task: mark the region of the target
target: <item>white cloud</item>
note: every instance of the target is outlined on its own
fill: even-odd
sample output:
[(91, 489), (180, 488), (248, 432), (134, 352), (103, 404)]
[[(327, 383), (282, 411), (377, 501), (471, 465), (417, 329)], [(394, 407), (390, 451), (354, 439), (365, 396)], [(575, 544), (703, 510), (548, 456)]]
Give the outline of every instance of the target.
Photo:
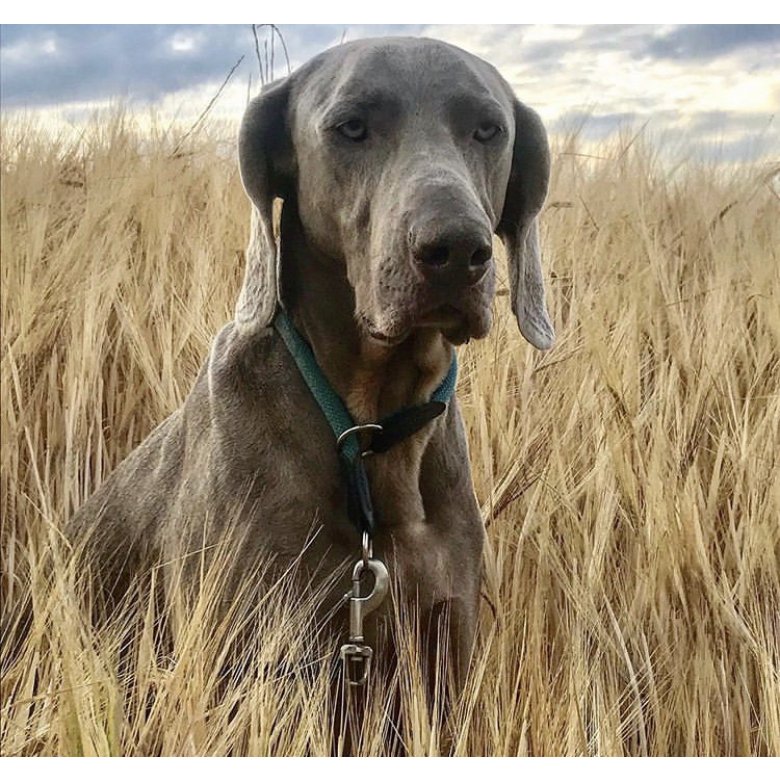
[(45, 37), (10, 45), (3, 45), (0, 51), (4, 63), (13, 64), (30, 64), (35, 62), (39, 57), (51, 57), (58, 54), (58, 47), (55, 37)]
[[(780, 144), (764, 129), (780, 108), (780, 49), (773, 29), (651, 27), (639, 25), (585, 26), (559, 25), (442, 25), (406, 27), (336, 26), (282, 26), (294, 65), (340, 40), (387, 34), (419, 34), (448, 41), (492, 62), (510, 82), (521, 100), (538, 110), (548, 127), (559, 130), (582, 124), (584, 138), (599, 139), (614, 134), (621, 125), (648, 125), (650, 131), (671, 134), (695, 144), (749, 151), (760, 147), (767, 154), (780, 155)], [(212, 116), (238, 121), (246, 104), (248, 73), (258, 74), (251, 32), (248, 27), (188, 27), (157, 30), (157, 48), (143, 44), (153, 33), (143, 28), (83, 33), (56, 28), (37, 28), (15, 33), (2, 48), (4, 71), (17, 73), (15, 82), (4, 73), (3, 87), (10, 83), (16, 104), (44, 105), (63, 98), (79, 116), (90, 106), (107, 103), (105, 96), (126, 93), (137, 107), (151, 103), (160, 116), (177, 117), (181, 122), (193, 121), (213, 97), (231, 64), (243, 53), (244, 63), (213, 108)], [(276, 72), (284, 72), (282, 52), (277, 41)], [(763, 142), (754, 140), (763, 131)]]
[(558, 42), (562, 43), (575, 41), (582, 36), (582, 28), (577, 26), (559, 25), (531, 25), (524, 29), (522, 38), (524, 43), (535, 43)]
[(195, 47), (195, 36), (179, 33), (178, 33), (170, 38), (170, 46), (173, 52), (187, 52), (192, 51)]

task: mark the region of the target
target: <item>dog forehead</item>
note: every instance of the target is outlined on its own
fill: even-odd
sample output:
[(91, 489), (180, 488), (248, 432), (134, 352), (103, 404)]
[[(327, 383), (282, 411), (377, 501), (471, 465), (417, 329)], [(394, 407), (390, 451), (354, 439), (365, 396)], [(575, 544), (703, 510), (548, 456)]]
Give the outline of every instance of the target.
[(467, 97), (497, 100), (505, 106), (509, 105), (511, 91), (505, 81), (490, 64), (470, 53), (444, 42), (426, 38), (375, 38), (356, 41), (332, 48), (307, 63), (300, 71), (295, 106), (310, 117), (340, 103), (359, 102), (379, 102), (384, 98), (400, 104), (425, 105), (425, 101), (443, 101)]

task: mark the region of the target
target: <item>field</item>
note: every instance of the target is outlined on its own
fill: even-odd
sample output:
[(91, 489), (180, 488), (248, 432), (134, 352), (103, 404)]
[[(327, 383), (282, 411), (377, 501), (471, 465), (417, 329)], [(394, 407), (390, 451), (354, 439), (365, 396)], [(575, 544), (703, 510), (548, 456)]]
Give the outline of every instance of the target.
[[(585, 153), (576, 137), (555, 139), (554, 176), (543, 219), (548, 299), (560, 340), (550, 353), (536, 353), (519, 337), (501, 282), (491, 337), (462, 349), (459, 391), (468, 429), (475, 484), (488, 528), (482, 619), (471, 681), (448, 729), (428, 710), (411, 663), (371, 690), (357, 753), (382, 754), (383, 703), (401, 696), (400, 742), (408, 755), (436, 755), (448, 746), (456, 755), (775, 755), (780, 753), (780, 173), (776, 163), (734, 167), (670, 162), (642, 136), (627, 135)], [(154, 426), (182, 403), (218, 328), (232, 317), (250, 216), (232, 152), (235, 128), (214, 124), (185, 133), (156, 124), (140, 132), (133, 116), (116, 109), (74, 139), (5, 119), (2, 129), (2, 682), (0, 706), (2, 755), (328, 755), (332, 744), (326, 664), (308, 675), (279, 673), (280, 663), (311, 653), (304, 606), (282, 587), (255, 607), (263, 629), (242, 677), (221, 681), (222, 648), (237, 626), (213, 618), (218, 576), (189, 614), (174, 622), (173, 651), (164, 653), (154, 641), (155, 606), (150, 600), (132, 599), (102, 628), (93, 628), (78, 599), (87, 573), (75, 570), (60, 531), (64, 520)], [(119, 646), (129, 642), (131, 662), (118, 667)]]

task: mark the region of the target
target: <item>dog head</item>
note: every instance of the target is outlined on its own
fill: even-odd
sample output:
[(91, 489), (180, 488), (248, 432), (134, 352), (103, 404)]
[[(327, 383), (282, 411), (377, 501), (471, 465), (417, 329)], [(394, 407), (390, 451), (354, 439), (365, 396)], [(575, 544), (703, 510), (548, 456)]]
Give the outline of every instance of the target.
[(354, 292), (356, 322), (368, 337), (389, 343), (400, 342), (416, 328), (438, 328), (453, 344), (488, 334), (495, 283), (492, 234), (501, 236), (508, 254), (513, 309), (523, 336), (538, 349), (550, 348), (555, 337), (545, 306), (537, 218), (547, 192), (550, 162), (545, 131), (537, 115), (516, 99), (510, 87), (491, 65), (453, 46), (428, 39), (392, 39), (359, 40), (324, 52), (284, 80), (271, 86), (248, 105), (240, 132), (239, 153), (242, 182), (255, 208), (245, 281), (237, 309), (237, 321), (263, 327), (271, 321), (279, 301), (281, 273), (271, 222), (272, 202), (277, 196), (296, 211), (307, 241), (332, 262), (341, 265)]

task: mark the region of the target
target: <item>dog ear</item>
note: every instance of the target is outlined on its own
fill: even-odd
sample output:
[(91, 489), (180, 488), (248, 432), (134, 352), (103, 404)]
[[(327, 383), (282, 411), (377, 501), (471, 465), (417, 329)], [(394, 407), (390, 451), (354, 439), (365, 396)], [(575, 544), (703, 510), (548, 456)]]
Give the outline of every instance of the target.
[(273, 229), (273, 204), (275, 197), (285, 197), (292, 166), (292, 149), (288, 121), (289, 96), (292, 78), (288, 78), (272, 84), (250, 102), (244, 114), (239, 134), (238, 150), (240, 174), (244, 188), (253, 205), (250, 238), (247, 250), (244, 281), (237, 303), (235, 317), (238, 324), (255, 329), (268, 326), (273, 320), (280, 298), (279, 252)]
[(555, 338), (554, 330), (546, 308), (539, 237), (538, 216), (547, 193), (550, 174), (550, 154), (546, 133), (539, 117), (533, 110), (516, 100), (514, 100), (515, 132), (512, 163), (502, 215), (496, 231), (502, 239), (508, 253), (512, 307), (521, 332), (525, 339), (538, 349), (547, 350), (553, 345)]

